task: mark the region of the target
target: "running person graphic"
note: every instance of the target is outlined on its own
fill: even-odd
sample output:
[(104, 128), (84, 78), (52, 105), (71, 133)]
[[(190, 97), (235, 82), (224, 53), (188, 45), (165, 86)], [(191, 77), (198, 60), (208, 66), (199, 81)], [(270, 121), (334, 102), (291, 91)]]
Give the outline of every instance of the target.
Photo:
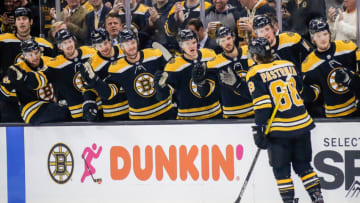
[(87, 176), (95, 174), (96, 170), (95, 169), (91, 164), (91, 160), (92, 162), (93, 158), (97, 158), (99, 157), (102, 150), (102, 149), (101, 145), (96, 153), (94, 152), (97, 148), (97, 145), (94, 143), (92, 146), (92, 150), (90, 147), (86, 147), (83, 152), (82, 155), (83, 160), (84, 158), (85, 163), (84, 168), (85, 166), (83, 175), (81, 179), (82, 184)]

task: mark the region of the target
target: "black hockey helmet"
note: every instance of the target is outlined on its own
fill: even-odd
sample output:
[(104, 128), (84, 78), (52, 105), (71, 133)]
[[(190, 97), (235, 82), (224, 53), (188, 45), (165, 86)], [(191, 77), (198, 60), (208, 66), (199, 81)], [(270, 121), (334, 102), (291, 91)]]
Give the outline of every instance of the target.
[(21, 42), (21, 50), (23, 53), (26, 52), (30, 52), (35, 50), (39, 50), (40, 48), (39, 44), (33, 39), (35, 38), (31, 38), (27, 40)]
[(231, 29), (225, 26), (223, 26), (219, 27), (216, 31), (216, 39), (220, 38), (230, 35), (234, 36), (233, 35), (233, 33)]
[(66, 29), (62, 29), (60, 30), (57, 32), (56, 32), (55, 36), (55, 40), (57, 44), (60, 44), (61, 42), (70, 38), (71, 38), (75, 39), (74, 38), (73, 34)]
[(196, 39), (198, 42), (198, 38), (196, 34), (193, 30), (189, 29), (184, 29), (180, 31), (177, 37), (177, 39), (178, 43), (179, 43), (193, 39)]
[(329, 26), (327, 22), (324, 18), (314, 18), (316, 19), (312, 19), (309, 23), (309, 30), (310, 34), (315, 34), (316, 32), (320, 32), (326, 30), (328, 30), (330, 32)]
[(33, 18), (31, 9), (23, 7), (20, 7), (16, 9), (15, 12), (15, 18), (19, 17), (20, 16), (26, 16), (30, 19), (32, 19)]
[(92, 43), (93, 44), (101, 43), (105, 41), (110, 41), (109, 33), (103, 28), (99, 28), (91, 32), (91, 37), (90, 35)]
[(255, 17), (253, 21), (253, 29), (256, 30), (263, 27), (267, 25), (272, 25), (271, 20), (268, 16), (264, 15), (259, 15)]
[(257, 38), (255, 39), (250, 41), (249, 45), (248, 46), (248, 50), (252, 57), (255, 54), (261, 57), (270, 57), (272, 54), (271, 48), (270, 44), (268, 40), (264, 38)]
[(137, 40), (138, 40), (138, 38), (136, 34), (133, 30), (125, 28), (123, 29), (119, 32), (118, 39), (119, 37), (119, 43), (123, 43), (134, 39)]

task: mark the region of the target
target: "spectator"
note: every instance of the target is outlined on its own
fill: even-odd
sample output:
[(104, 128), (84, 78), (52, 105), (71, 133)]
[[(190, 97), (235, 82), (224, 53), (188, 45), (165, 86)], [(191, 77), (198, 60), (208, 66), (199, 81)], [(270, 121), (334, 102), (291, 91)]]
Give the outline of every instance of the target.
[(6, 32), (10, 33), (14, 33), (15, 31), (15, 19), (14, 15), (15, 7), (13, 1), (14, 0), (4, 0), (4, 9), (1, 14), (2, 19), (0, 20), (2, 21), (1, 30), (4, 34)]
[(113, 46), (119, 44), (118, 37), (119, 32), (123, 29), (123, 26), (121, 22), (120, 16), (116, 13), (110, 13), (106, 16), (105, 23), (105, 28), (107, 32), (108, 32), (110, 37), (111, 43)]
[(85, 16), (86, 27), (87, 29), (86, 33), (87, 35), (86, 40), (86, 44), (90, 46), (91, 42), (90, 36), (91, 32), (101, 27), (105, 28), (105, 19), (106, 15), (110, 12), (111, 8), (104, 6), (102, 0), (89, 0), (88, 2), (92, 5), (94, 9)]
[[(175, 4), (170, 11), (169, 14), (168, 18), (165, 24), (166, 32), (168, 36), (173, 36), (173, 37), (177, 36), (177, 33), (179, 29), (181, 29), (180, 30), (185, 28), (189, 20), (193, 18), (199, 18), (200, 16), (200, 1), (198, 0), (183, 0), (185, 1), (176, 2)], [(211, 3), (210, 3), (206, 1), (204, 2), (205, 10), (206, 10), (211, 7)]]
[(228, 0), (213, 0), (213, 4), (210, 8), (206, 10), (206, 22), (208, 22), (208, 27), (207, 27), (209, 34), (210, 32), (215, 33), (217, 28), (216, 23), (213, 23), (220, 20), (221, 24), (229, 28), (234, 32), (238, 32), (237, 31), (236, 21), (240, 18), (240, 13), (235, 7), (228, 3)]
[(205, 48), (212, 49), (217, 54), (222, 52), (222, 51), (221, 47), (219, 47), (214, 39), (210, 38), (206, 31), (205, 31), (202, 23), (200, 19), (196, 18), (194, 18), (190, 20), (187, 25), (187, 28), (190, 29), (195, 32), (199, 40), (198, 47), (200, 49)]
[(178, 49), (178, 46), (175, 39), (172, 37), (167, 36), (166, 33), (164, 26), (165, 23), (170, 10), (174, 4), (172, 0), (156, 0), (156, 2), (153, 7), (150, 7), (149, 11), (149, 15), (147, 20), (148, 24), (148, 28), (147, 28), (146, 32), (148, 32), (152, 41), (155, 41), (160, 43), (168, 49), (170, 50), (174, 50)]
[[(80, 45), (84, 44), (86, 37), (86, 28), (85, 17), (88, 12), (85, 8), (81, 6), (80, 1), (81, 0), (66, 0), (68, 5), (67, 6), (61, 13), (61, 20), (65, 22), (67, 25), (69, 31), (74, 34), (74, 35), (77, 39)], [(50, 10), (53, 20), (56, 20), (56, 13), (55, 9)]]
[(356, 43), (356, 33), (357, 17), (356, 0), (344, 0), (344, 7), (346, 8), (344, 12), (339, 8), (332, 8), (334, 7), (329, 8), (328, 15), (328, 20), (330, 28), (332, 35), (332, 40), (350, 40)]

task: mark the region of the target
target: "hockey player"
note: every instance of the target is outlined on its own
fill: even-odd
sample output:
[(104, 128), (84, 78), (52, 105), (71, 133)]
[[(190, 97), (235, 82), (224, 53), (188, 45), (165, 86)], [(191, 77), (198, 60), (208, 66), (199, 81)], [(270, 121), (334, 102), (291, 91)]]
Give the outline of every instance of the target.
[(214, 59), (216, 55), (214, 51), (209, 49), (197, 49), (198, 44), (198, 40), (195, 32), (189, 29), (184, 29), (179, 32), (178, 41), (179, 45), (183, 51), (182, 55), (177, 57), (166, 64), (164, 73), (158, 73), (155, 80), (155, 83), (157, 91), (157, 96), (160, 100), (166, 97), (168, 92), (174, 88), (178, 110), (177, 119), (186, 120), (199, 120), (211, 118), (221, 118), (221, 107), (219, 102), (217, 89), (215, 87), (215, 81), (210, 79), (206, 78), (206, 62)]
[[(312, 119), (308, 113), (298, 92), (299, 86), (299, 76), (293, 63), (283, 60), (274, 60), (274, 56), (271, 52), (271, 48), (269, 42), (264, 38), (259, 38), (249, 42), (249, 52), (252, 58), (258, 65), (253, 66), (248, 72), (246, 78), (249, 90), (253, 100), (256, 126), (253, 127), (255, 144), (260, 148), (268, 150), (268, 154), (275, 178), (276, 178), (280, 194), (285, 203), (290, 203), (294, 202), (294, 185), (290, 176), (291, 164), (296, 174), (300, 176), (305, 187), (313, 202), (318, 203), (323, 203), (323, 199), (321, 193), (320, 181), (310, 164), (312, 155), (310, 134), (310, 130), (314, 128), (314, 124)], [(269, 133), (265, 138), (264, 132), (269, 118), (278, 102), (280, 102), (279, 108), (271, 125)], [(283, 98), (278, 98), (281, 94), (281, 90), (285, 91)]]
[(108, 71), (108, 77), (106, 77), (105, 81), (101, 80), (98, 75), (94, 73), (93, 69), (90, 64), (86, 63), (81, 68), (82, 74), (89, 87), (95, 89), (103, 100), (110, 100), (123, 91), (122, 90), (123, 86), (129, 105), (129, 118), (134, 120), (157, 119), (171, 119), (172, 99), (169, 91), (165, 99), (158, 101), (155, 96), (156, 92), (154, 86), (154, 76), (156, 71), (162, 71), (163, 68), (166, 62), (162, 55), (161, 51), (157, 49), (148, 49), (138, 50), (139, 44), (136, 34), (131, 29), (123, 29), (119, 34), (119, 38), (120, 46), (123, 51), (125, 56), (109, 66)]
[(56, 33), (55, 39), (58, 47), (63, 53), (50, 61), (47, 65), (48, 67), (44, 70), (36, 72), (30, 72), (27, 76), (31, 78), (29, 85), (32, 89), (37, 89), (45, 87), (49, 81), (52, 83), (62, 97), (66, 100), (67, 106), (70, 111), (72, 119), (80, 120), (83, 116), (83, 108), (89, 110), (84, 114), (97, 114), (98, 109), (95, 108), (91, 105), (91, 108), (86, 108), (85, 105), (90, 105), (85, 102), (84, 101), (82, 93), (84, 90), (84, 86), (80, 71), (76, 64), (85, 62), (95, 53), (94, 49), (85, 46), (78, 49), (75, 48), (75, 38), (68, 30), (62, 29)]
[[(89, 63), (101, 80), (103, 80), (109, 75), (108, 71), (111, 64), (115, 64), (118, 60), (124, 56), (123, 52), (118, 45), (112, 46), (108, 32), (104, 28), (100, 28), (95, 30), (91, 33), (91, 37), (92, 45), (98, 52), (89, 59)], [(113, 99), (109, 100), (102, 100), (102, 105), (100, 106), (103, 112), (103, 117), (106, 119), (117, 120), (121, 120), (128, 119), (129, 106), (122, 86), (121, 89), (117, 95)], [(91, 89), (87, 89), (84, 93), (84, 97), (87, 102), (96, 105), (96, 101), (98, 94), (95, 90)], [(88, 121), (92, 121), (96, 119), (96, 117), (90, 117)]]
[(14, 93), (13, 90), (15, 90), (15, 93), (20, 105), (21, 116), (26, 123), (36, 124), (48, 122), (65, 121), (70, 118), (70, 113), (66, 107), (62, 107), (57, 104), (57, 99), (55, 95), (55, 91), (53, 86), (50, 82), (45, 86), (36, 90), (29, 89), (26, 84), (28, 79), (26, 73), (33, 71), (39, 71), (46, 68), (46, 64), (50, 61), (51, 58), (45, 56), (41, 56), (40, 45), (33, 39), (29, 39), (21, 43), (22, 57), (23, 55), (24, 60), (12, 66), (8, 69), (8, 73), (3, 80), (3, 86), (1, 86), (1, 92), (7, 97), (11, 96), (10, 92)]
[(313, 102), (318, 99), (319, 94), (323, 92), (324, 101), (325, 115), (330, 118), (337, 117), (342, 117), (356, 115), (357, 111), (356, 102), (356, 98), (353, 90), (348, 87), (344, 82), (336, 81), (336, 76), (344, 70), (349, 71), (354, 73), (356, 71), (357, 63), (356, 45), (350, 41), (337, 40), (333, 42), (330, 42), (330, 32), (329, 27), (325, 19), (318, 18), (310, 21), (309, 28), (312, 40), (317, 48), (305, 59), (302, 65), (302, 69), (304, 76), (305, 89), (306, 88), (314, 91), (304, 91), (303, 98), (307, 101)]
[[(31, 9), (27, 8), (22, 7), (15, 9), (15, 21), (16, 33), (5, 33), (0, 35), (0, 77), (2, 78), (7, 71), (8, 67), (21, 61), (22, 57), (20, 46), (22, 41), (30, 39), (32, 36), (30, 35), (31, 27), (33, 22)], [(18, 104), (13, 102), (0, 101), (1, 115), (1, 122), (21, 122), (22, 120), (20, 113), (18, 109)], [(44, 39), (35, 37), (35, 41), (39, 44), (42, 51), (45, 56), (54, 56), (52, 44)]]
[(255, 17), (253, 23), (253, 28), (257, 36), (257, 37), (261, 37), (265, 38), (269, 41), (272, 48), (274, 52), (276, 59), (281, 60), (286, 60), (290, 61), (296, 65), (296, 70), (301, 74), (301, 63), (312, 50), (311, 46), (306, 40), (302, 39), (300, 35), (296, 33), (288, 32), (281, 33), (278, 35), (276, 35), (276, 31), (269, 17), (265, 15), (260, 15)]
[(251, 97), (248, 89), (245, 83), (246, 74), (249, 68), (252, 64), (252, 60), (248, 60), (247, 51), (248, 47), (244, 46), (237, 48), (235, 44), (235, 40), (234, 31), (233, 33), (229, 27), (220, 27), (216, 32), (216, 42), (223, 48), (223, 53), (217, 55), (215, 59), (207, 63), (209, 74), (208, 72), (207, 77), (212, 77), (212, 79), (216, 81), (219, 89), (224, 118), (245, 118), (254, 115)]

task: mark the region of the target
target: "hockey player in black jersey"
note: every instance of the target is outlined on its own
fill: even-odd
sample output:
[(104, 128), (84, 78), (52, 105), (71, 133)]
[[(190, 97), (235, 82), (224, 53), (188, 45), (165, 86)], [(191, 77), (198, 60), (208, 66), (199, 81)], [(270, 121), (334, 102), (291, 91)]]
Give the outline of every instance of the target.
[[(47, 63), (47, 68), (43, 70), (28, 73), (28, 75), (31, 79), (28, 85), (33, 89), (37, 89), (45, 87), (49, 81), (51, 82), (62, 97), (60, 98), (65, 100), (69, 110), (73, 119), (80, 120), (83, 116), (82, 108), (84, 101), (82, 93), (84, 90), (84, 86), (80, 71), (76, 64), (85, 62), (95, 53), (94, 49), (85, 46), (77, 49), (75, 47), (75, 38), (68, 30), (62, 29), (56, 33), (55, 39), (58, 47), (62, 52), (62, 53)], [(97, 113), (97, 109), (92, 109), (89, 113)]]
[[(314, 128), (314, 123), (307, 111), (299, 94), (299, 77), (294, 64), (289, 61), (283, 60), (274, 60), (274, 56), (271, 52), (271, 48), (269, 42), (264, 38), (259, 38), (249, 42), (249, 51), (253, 60), (259, 65), (252, 66), (247, 74), (246, 79), (253, 101), (255, 113), (255, 120), (256, 126), (253, 126), (255, 144), (262, 149), (267, 149), (270, 161), (277, 183), (281, 197), (285, 203), (294, 203), (294, 185), (291, 176), (291, 165), (297, 175), (299, 175), (313, 203), (324, 203), (321, 192), (320, 181), (310, 164), (312, 156), (310, 130)], [(270, 125), (270, 130), (268, 136), (264, 134), (269, 119), (277, 103), (279, 105), (273, 121)]]
[(314, 51), (310, 53), (302, 65), (302, 71), (304, 75), (304, 86), (305, 90), (303, 96), (305, 101), (313, 102), (319, 98), (319, 94), (322, 93), (324, 102), (325, 116), (330, 118), (352, 116), (357, 115), (358, 111), (356, 104), (356, 96), (354, 90), (347, 85), (345, 81), (341, 81), (339, 77), (343, 72), (349, 72), (350, 74), (354, 74), (360, 57), (355, 44), (350, 41), (337, 40), (333, 42), (330, 41), (330, 34), (329, 26), (325, 19), (317, 18), (310, 21), (309, 28), (312, 40), (317, 48)]
[(70, 117), (70, 113), (66, 107), (62, 107), (57, 104), (57, 98), (55, 94), (54, 86), (50, 83), (43, 87), (36, 90), (29, 89), (26, 84), (28, 79), (26, 72), (38, 71), (46, 69), (46, 65), (50, 60), (51, 58), (45, 56), (41, 56), (40, 46), (33, 38), (22, 42), (21, 47), (22, 53), (24, 60), (14, 65), (10, 66), (6, 75), (3, 79), (3, 84), (1, 87), (2, 96), (11, 97), (12, 95), (16, 97), (20, 105), (21, 116), (26, 123), (36, 124), (48, 122), (67, 121)]
[(248, 46), (242, 46), (238, 49), (235, 44), (235, 36), (229, 27), (220, 27), (216, 32), (216, 40), (219, 45), (223, 49), (223, 53), (217, 55), (215, 59), (210, 61), (207, 63), (208, 71), (207, 77), (212, 78), (218, 86), (220, 94), (220, 99), (223, 111), (223, 118), (245, 118), (254, 115), (253, 107), (251, 97), (248, 89), (245, 83), (246, 74), (249, 68), (252, 64), (252, 60), (248, 60), (247, 52)]
[(175, 100), (176, 101), (178, 110), (177, 119), (186, 120), (199, 120), (213, 118), (221, 118), (221, 107), (215, 81), (206, 77), (207, 68), (205, 63), (214, 59), (216, 55), (214, 51), (209, 49), (197, 49), (198, 41), (196, 34), (191, 29), (184, 29), (179, 32), (178, 41), (179, 45), (183, 51), (182, 55), (177, 57), (166, 64), (165, 68), (165, 72), (156, 74), (155, 84), (157, 91), (157, 96), (160, 100), (166, 97), (168, 92), (174, 90)]
[[(20, 7), (15, 10), (15, 19), (16, 33), (5, 33), (0, 35), (0, 77), (3, 77), (7, 71), (8, 67), (21, 61), (22, 59), (21, 48), (21, 42), (29, 39), (33, 37), (30, 34), (31, 25), (33, 21), (32, 16), (32, 11), (28, 8)], [(22, 120), (19, 112), (17, 103), (11, 102), (0, 101), (0, 106), (1, 122), (21, 122)], [(42, 53), (46, 56), (53, 56), (53, 46), (46, 40), (41, 38), (35, 37), (34, 40), (38, 43), (41, 48)]]
[(312, 50), (312, 46), (297, 33), (287, 32), (281, 33), (277, 36), (273, 24), (268, 16), (264, 15), (260, 15), (255, 17), (253, 21), (253, 28), (257, 36), (257, 37), (261, 37), (266, 38), (269, 42), (273, 50), (273, 53), (278, 60), (286, 60), (290, 61), (296, 65), (296, 70), (301, 74), (301, 63)]
[(161, 51), (157, 49), (148, 49), (138, 50), (139, 45), (138, 38), (132, 30), (128, 29), (122, 29), (119, 34), (119, 38), (120, 46), (126, 56), (111, 64), (108, 69), (108, 75), (105, 80), (101, 80), (97, 74), (93, 71), (93, 67), (86, 62), (81, 68), (82, 74), (89, 87), (95, 89), (103, 100), (110, 100), (120, 93), (124, 90), (129, 103), (129, 118), (133, 120), (158, 119), (172, 119), (172, 99), (169, 91), (163, 100), (159, 101), (155, 98), (156, 92), (154, 85), (154, 76), (156, 71), (162, 71), (166, 62), (162, 55)]
[[(120, 49), (119, 45), (111, 46), (110, 38), (108, 33), (104, 28), (100, 28), (91, 32), (91, 36), (92, 46), (98, 51), (88, 61), (89, 63), (101, 80), (105, 80), (109, 73), (108, 71), (111, 64), (115, 64), (120, 58), (124, 57), (123, 51)], [(128, 119), (129, 106), (122, 86), (121, 89), (117, 95), (111, 100), (104, 99), (100, 102), (103, 103), (99, 106), (103, 113), (101, 117), (103, 116), (105, 120), (121, 120)], [(85, 105), (83, 105), (83, 109), (84, 115), (92, 105), (95, 107), (98, 94), (95, 90), (91, 89), (86, 89), (84, 93)], [(84, 116), (85, 120), (93, 121), (98, 117), (93, 116), (92, 117), (90, 113), (89, 116)]]

